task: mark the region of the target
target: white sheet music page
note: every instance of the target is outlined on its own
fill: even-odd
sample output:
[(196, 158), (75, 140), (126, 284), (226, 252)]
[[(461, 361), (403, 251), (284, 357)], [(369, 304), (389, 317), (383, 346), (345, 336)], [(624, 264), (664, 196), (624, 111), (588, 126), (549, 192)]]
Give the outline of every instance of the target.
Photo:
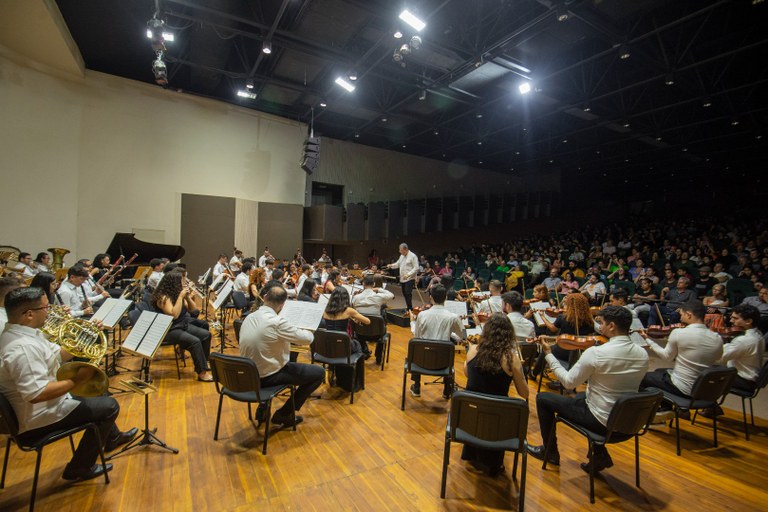
[(318, 304), (319, 304), (323, 307), (323, 311), (324, 310), (328, 303), (330, 298), (330, 294), (320, 294), (318, 298)]
[(174, 318), (169, 315), (161, 314), (156, 314), (154, 320), (149, 327), (143, 339), (136, 352), (148, 358), (152, 358), (169, 329)]
[(132, 328), (128, 335), (122, 344), (123, 348), (136, 352), (143, 340), (147, 332), (152, 324), (157, 313), (147, 311), (143, 311), (136, 323)]
[(108, 298), (95, 314), (92, 316), (91, 321), (100, 320), (105, 328), (114, 328), (133, 302), (130, 300), (122, 299)]
[(299, 301), (286, 301), (279, 315), (287, 320), (292, 325), (296, 327), (313, 331), (317, 329), (321, 321), (325, 306), (318, 303)]
[[(467, 308), (465, 302), (458, 301), (446, 300), (444, 304), (444, 308), (462, 317), (467, 317)], [(469, 322), (467, 318), (463, 318), (462, 320), (464, 327), (469, 326)]]
[(537, 326), (541, 326), (545, 325), (542, 317), (546, 316), (549, 321), (553, 323), (557, 318), (546, 314), (544, 311), (545, 310), (552, 307), (547, 301), (542, 301), (536, 302), (530, 303), (530, 308), (535, 312), (533, 316), (535, 322)]
[(228, 280), (217, 294), (217, 297), (213, 305), (214, 309), (218, 310), (225, 303), (229, 296), (232, 292), (234, 284), (232, 280)]

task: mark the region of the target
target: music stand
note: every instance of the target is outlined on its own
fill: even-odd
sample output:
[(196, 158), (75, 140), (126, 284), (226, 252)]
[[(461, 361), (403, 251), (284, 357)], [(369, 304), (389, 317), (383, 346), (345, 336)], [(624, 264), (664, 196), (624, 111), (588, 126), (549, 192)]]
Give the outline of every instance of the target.
[[(115, 348), (117, 340), (117, 331), (119, 323), (133, 302), (130, 300), (122, 299), (108, 298), (91, 319), (91, 321), (101, 321), (103, 329), (111, 331), (113, 344), (112, 348), (107, 351), (106, 358), (107, 356), (106, 368), (107, 374), (111, 376), (119, 373), (118, 368), (127, 371), (132, 371), (128, 368), (117, 365), (117, 358), (120, 352), (120, 347)], [(112, 364), (108, 363), (111, 356)]]
[(211, 267), (209, 267), (203, 275), (199, 276), (197, 283), (199, 290), (201, 287), (204, 293), (201, 293), (202, 297), (202, 312), (203, 316), (207, 321), (208, 305), (208, 299), (209, 293), (208, 282), (211, 272)]
[[(214, 312), (219, 315), (219, 321), (220, 327), (219, 331), (220, 337), (220, 353), (223, 353), (226, 346), (226, 321), (225, 312), (223, 307), (230, 297), (232, 293), (234, 284), (232, 280), (227, 280), (218, 292), (217, 297), (213, 304)], [(234, 345), (230, 345), (230, 347), (234, 347)]]
[(149, 425), (148, 400), (149, 394), (157, 391), (157, 387), (149, 383), (149, 366), (163, 339), (169, 330), (173, 320), (171, 316), (144, 310), (123, 344), (123, 349), (128, 353), (142, 358), (142, 372), (146, 375), (144, 380), (133, 378), (127, 381), (121, 381), (121, 385), (133, 392), (144, 396), (145, 422), (142, 434), (126, 445), (119, 451), (109, 456), (106, 460), (110, 460), (135, 447), (154, 445), (177, 454), (179, 450), (169, 446), (155, 435), (157, 428), (150, 430)]

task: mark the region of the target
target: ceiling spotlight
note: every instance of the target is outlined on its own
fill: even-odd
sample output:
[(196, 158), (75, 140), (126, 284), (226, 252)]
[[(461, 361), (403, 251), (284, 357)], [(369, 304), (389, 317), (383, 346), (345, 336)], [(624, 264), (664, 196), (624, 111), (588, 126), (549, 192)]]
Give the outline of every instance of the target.
[(167, 67), (163, 59), (163, 51), (157, 51), (156, 58), (152, 64), (152, 69), (156, 83), (159, 85), (164, 86), (168, 85), (167, 72)]
[(348, 77), (350, 81), (357, 81), (358, 77), (358, 73), (356, 69), (353, 69), (349, 72)]
[(624, 60), (628, 59), (631, 55), (629, 48), (626, 44), (624, 44), (620, 46), (619, 53), (620, 59)]
[(341, 77), (337, 77), (335, 81), (336, 84), (340, 86), (348, 92), (352, 93), (355, 89), (355, 86), (350, 83), (343, 78)]
[(688, 148), (682, 148), (682, 152), (687, 152), (688, 150)]
[(411, 38), (410, 43), (410, 47), (414, 50), (419, 50), (422, 44), (422, 38), (417, 35), (415, 35)]
[(733, 119), (731, 122), (732, 127), (733, 126), (735, 126), (739, 125), (739, 121), (737, 119)]
[(272, 53), (272, 50), (271, 41), (267, 40), (268, 41), (264, 41), (262, 48), (263, 53), (268, 55)]
[(568, 139), (563, 139), (561, 142), (564, 144), (568, 142)]
[(400, 53), (399, 49), (396, 49), (393, 54), (393, 61), (399, 63), (401, 63), (404, 67), (405, 65), (404, 61), (403, 63), (404, 56)]
[(630, 126), (630, 122), (628, 120), (624, 120), (622, 123), (622, 126), (625, 128), (629, 128)]
[(427, 96), (427, 92), (425, 89), (421, 89), (419, 93), (418, 99), (421, 101), (425, 100)]
[(474, 116), (478, 119), (483, 118), (483, 114), (482, 113), (478, 113)]
[(484, 143), (481, 141), (477, 141), (477, 145), (480, 146)]
[(522, 82), (518, 87), (520, 94), (524, 95), (530, 92), (531, 91), (531, 87), (530, 82)]
[(397, 39), (399, 39), (403, 37), (403, 33), (400, 31), (398, 30), (394, 32), (393, 37)]
[(662, 141), (662, 138), (659, 134), (656, 138), (656, 141), (660, 141), (658, 142)]
[(404, 143), (402, 146), (403, 150), (404, 149), (407, 147)]
[(563, 7), (561, 6), (556, 9), (557, 17), (558, 22), (563, 22), (567, 20), (569, 16), (569, 15), (568, 11)]
[(437, 129), (436, 128), (433, 132), (434, 135), (439, 135), (439, 130)]
[(426, 25), (425, 23), (412, 13), (406, 9), (400, 13), (399, 18), (408, 24), (412, 27), (417, 31), (421, 31)]
[(583, 111), (586, 112), (590, 112), (591, 110), (591, 108), (589, 104), (585, 104), (583, 108)]
[(673, 85), (675, 83), (673, 73), (670, 72), (665, 75), (665, 84), (669, 86)]
[(703, 108), (707, 108), (712, 106), (712, 102), (710, 98), (705, 98), (702, 104)]
[(483, 165), (481, 164), (485, 163), (481, 160), (479, 160), (478, 163), (479, 165)]
[(250, 78), (246, 80), (246, 88), (250, 90), (254, 88), (254, 83), (253, 79), (250, 79)]
[(164, 36), (165, 34), (163, 30), (165, 26), (165, 22), (157, 17), (154, 17), (147, 22), (147, 37), (151, 39), (151, 44), (154, 51), (165, 51), (166, 48), (164, 44), (165, 39)]
[(237, 96), (240, 97), (253, 100), (256, 99), (257, 95), (247, 90), (242, 90), (242, 89), (237, 91)]
[(319, 106), (323, 108), (327, 107), (327, 102), (323, 100), (319, 104)]
[(756, 138), (756, 140), (760, 140), (764, 137), (762, 135), (758, 135), (754, 138)]
[(381, 121), (384, 123), (388, 122), (388, 118), (387, 117), (383, 117), (382, 116)]
[(359, 132), (355, 132), (354, 136), (355, 138), (359, 138), (360, 137), (360, 133)]

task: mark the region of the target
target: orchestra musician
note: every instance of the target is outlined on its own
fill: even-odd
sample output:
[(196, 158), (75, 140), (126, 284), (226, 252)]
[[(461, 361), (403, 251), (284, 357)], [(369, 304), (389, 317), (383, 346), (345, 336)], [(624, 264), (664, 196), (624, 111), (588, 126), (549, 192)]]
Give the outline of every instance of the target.
[(150, 290), (154, 290), (157, 286), (164, 275), (163, 270), (165, 266), (165, 262), (159, 258), (153, 258), (149, 263), (151, 270), (151, 272), (147, 279), (147, 286)]
[(120, 411), (117, 401), (110, 396), (86, 397), (73, 397), (68, 391), (90, 379), (95, 371), (90, 367), (81, 367), (74, 378), (58, 381), (55, 376), (61, 362), (70, 360), (73, 356), (58, 345), (47, 340), (39, 329), (45, 324), (49, 305), (48, 299), (42, 288), (14, 288), (5, 299), (8, 316), (8, 324), (0, 337), (0, 391), (11, 404), (17, 416), (20, 440), (26, 444), (32, 444), (53, 432), (92, 423), (97, 426), (98, 436), (90, 429), (86, 430), (63, 473), (62, 478), (69, 481), (89, 480), (111, 470), (112, 464), (95, 464), (99, 453), (99, 438), (105, 451), (112, 451), (129, 442), (137, 435), (137, 428), (121, 433), (114, 423)]
[(413, 288), (415, 284), (415, 279), (419, 266), (419, 260), (415, 253), (410, 251), (407, 244), (401, 243), (399, 247), (400, 256), (397, 262), (387, 265), (386, 268), (395, 269), (399, 269), (399, 280), (401, 284), (404, 298), (406, 303), (406, 307), (409, 311), (413, 309), (412, 298)]
[[(301, 408), (307, 399), (324, 381), (325, 371), (321, 366), (290, 361), (290, 344), (309, 345), (314, 339), (313, 332), (292, 326), (285, 318), (278, 316), (287, 299), (286, 290), (279, 286), (273, 286), (265, 293), (263, 306), (246, 317), (241, 328), (239, 344), (241, 356), (250, 358), (255, 362), (258, 369), (262, 387), (290, 384), (297, 386), (294, 396), (295, 410), (290, 399), (283, 406), (272, 414), (272, 422), (286, 426), (297, 425), (303, 421), (303, 417), (296, 414)], [(267, 408), (260, 404), (256, 412), (257, 421), (266, 421)]]
[(298, 292), (297, 300), (301, 301), (310, 302), (317, 302), (319, 298), (320, 294), (317, 290), (317, 285), (315, 281), (311, 278), (305, 280), (301, 288)]
[(51, 272), (51, 267), (50, 269), (51, 261), (51, 255), (47, 252), (41, 252), (37, 254), (37, 255), (32, 264), (38, 272)]
[(229, 261), (229, 265), (232, 270), (236, 271), (241, 270), (243, 263), (242, 259), (243, 257), (243, 252), (240, 250), (235, 248), (234, 253), (232, 257)]
[(56, 293), (56, 298), (60, 304), (70, 309), (70, 314), (75, 318), (81, 317), (90, 318), (94, 311), (93, 307), (85, 290), (84, 284), (90, 275), (86, 268), (78, 265), (70, 267), (67, 273), (67, 280), (60, 285)]
[(507, 292), (502, 295), (503, 311), (507, 316), (511, 324), (518, 339), (523, 341), (534, 336), (535, 330), (534, 323), (525, 318), (521, 313), (523, 305), (523, 299), (519, 292), (515, 291)]
[(265, 247), (262, 255), (259, 257), (258, 262), (258, 266), (262, 268), (266, 267), (268, 259), (272, 259), (274, 262), (274, 259), (270, 253), (269, 248)]
[(249, 295), (250, 275), (253, 269), (253, 265), (250, 263), (246, 263), (241, 266), (241, 271), (235, 278), (233, 285), (233, 290), (242, 293), (247, 296)]
[(222, 253), (218, 257), (218, 259), (212, 270), (212, 276), (215, 281), (221, 274), (228, 273), (227, 268), (227, 262), (228, 258), (227, 255)]
[[(346, 389), (352, 390), (352, 386), (359, 389), (364, 381), (364, 373), (363, 364), (371, 355), (367, 343), (362, 343), (354, 337), (351, 322), (363, 325), (370, 325), (370, 320), (351, 306), (349, 294), (345, 288), (339, 286), (334, 289), (325, 308), (320, 326), (327, 330), (344, 332), (349, 335), (351, 342), (351, 354), (364, 354), (358, 361), (358, 366), (356, 374), (357, 382), (352, 383), (352, 370), (349, 366), (337, 365), (333, 370), (339, 383)], [(346, 380), (347, 385), (343, 384)]]
[(36, 269), (31, 267), (32, 257), (30, 253), (24, 252), (20, 252), (18, 257), (18, 261), (14, 268), (14, 269), (22, 274), (24, 278), (29, 278), (33, 277), (36, 273)]
[(490, 296), (478, 303), (475, 312), (478, 313), (484, 313), (490, 316), (492, 313), (502, 312), (502, 290), (503, 286), (501, 282), (497, 280), (492, 280), (489, 285)]
[[(490, 317), (489, 321), (485, 324), (478, 344), (470, 344), (464, 368), (467, 379), (466, 390), (506, 397), (513, 381), (517, 394), (527, 401), (529, 392), (516, 345), (516, 336), (520, 335), (502, 313), (496, 313)], [(484, 449), (465, 444), (461, 456), (462, 460), (468, 460), (473, 467), (494, 477), (503, 471), (504, 451)]]
[(5, 296), (13, 290), (23, 286), (22, 280), (16, 277), (11, 277), (8, 276), (0, 278), (0, 332), (1, 334), (8, 320), (7, 313), (5, 307)]
[[(545, 450), (556, 425), (556, 416), (563, 417), (595, 433), (605, 435), (608, 418), (615, 403), (623, 394), (637, 392), (640, 383), (649, 366), (648, 354), (629, 339), (628, 334), (633, 317), (626, 308), (606, 305), (597, 318), (601, 334), (610, 339), (607, 343), (586, 349), (580, 359), (567, 371), (552, 353), (548, 343), (540, 342), (543, 352), (557, 379), (567, 388), (574, 388), (586, 381), (587, 385), (586, 393), (580, 393), (573, 397), (550, 393), (538, 393), (536, 400), (540, 428), (543, 444), (539, 446), (528, 445), (529, 454), (540, 460), (544, 460), (546, 452), (547, 463), (559, 466), (560, 458), (556, 436), (552, 435), (552, 444)], [(581, 464), (582, 470), (598, 472), (611, 467), (613, 463), (605, 445), (594, 444), (591, 461)], [(584, 297), (579, 294), (574, 294), (569, 297)]]
[[(375, 280), (373, 275), (365, 275), (362, 282), (363, 290), (352, 297), (352, 305), (358, 312), (364, 315), (379, 315), (385, 318), (384, 311), (388, 302), (394, 299), (394, 294), (381, 287), (375, 286)], [(384, 344), (381, 339), (376, 339), (377, 343), (374, 352), (376, 364), (380, 366), (383, 353)], [(363, 338), (361, 341), (370, 341)]]
[[(434, 306), (422, 312), (415, 318), (411, 311), (411, 328), (415, 338), (434, 340), (451, 341), (455, 344), (462, 339), (464, 331), (462, 322), (459, 316), (443, 307), (447, 295), (445, 287), (439, 284), (432, 288), (431, 299)], [(410, 394), (415, 397), (420, 397), (421, 374), (412, 372), (411, 377), (413, 383), (410, 387)], [(449, 399), (452, 394), (453, 388), (452, 377), (445, 377), (442, 398)]]

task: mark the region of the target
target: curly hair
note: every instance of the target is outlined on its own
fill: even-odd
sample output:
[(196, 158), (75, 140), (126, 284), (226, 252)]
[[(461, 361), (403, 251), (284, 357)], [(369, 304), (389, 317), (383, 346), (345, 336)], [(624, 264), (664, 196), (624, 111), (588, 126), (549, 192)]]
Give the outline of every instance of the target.
[(335, 288), (332, 292), (325, 310), (325, 313), (330, 316), (335, 316), (344, 312), (350, 305), (350, 299), (349, 294), (345, 288), (340, 286)]
[(152, 303), (155, 307), (160, 308), (160, 303), (166, 298), (173, 303), (175, 303), (181, 293), (184, 273), (175, 269), (172, 271), (165, 274), (152, 294)]
[(582, 293), (573, 293), (566, 296), (563, 301), (565, 309), (564, 317), (567, 322), (574, 326), (588, 326), (590, 329), (593, 328), (593, 321), (589, 306), (589, 301)]
[(253, 271), (250, 276), (249, 281), (249, 287), (255, 283), (259, 288), (264, 285), (266, 281), (266, 274), (264, 269), (260, 267), (256, 267)]
[(507, 316), (502, 313), (494, 313), (484, 326), (478, 346), (478, 352), (476, 358), (476, 364), (478, 369), (482, 372), (492, 374), (497, 374), (503, 372), (502, 361), (505, 357), (511, 362), (513, 350), (515, 350), (516, 345), (514, 328)]

